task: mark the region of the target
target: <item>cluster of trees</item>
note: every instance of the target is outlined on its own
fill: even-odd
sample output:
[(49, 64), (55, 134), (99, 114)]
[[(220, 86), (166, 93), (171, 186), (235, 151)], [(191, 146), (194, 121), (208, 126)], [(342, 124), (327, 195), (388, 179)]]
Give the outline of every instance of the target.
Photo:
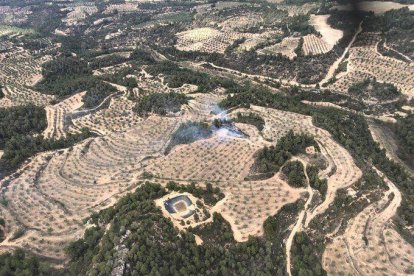
[(286, 35), (290, 35), (295, 32), (299, 33), (303, 36), (314, 33), (316, 34), (317, 33), (314, 27), (311, 25), (309, 23), (310, 16), (307, 14), (300, 14), (295, 16), (287, 18), (286, 22), (283, 22), (283, 23), (282, 27)]
[(44, 64), (42, 68), (42, 73), (44, 77), (36, 86), (36, 88), (43, 93), (48, 94), (56, 95), (60, 97), (65, 97), (83, 91), (87, 91), (83, 99), (86, 108), (90, 108), (99, 105), (103, 99), (117, 91), (113, 86), (108, 84), (96, 77), (92, 75), (92, 70), (87, 61), (76, 57), (71, 56), (67, 57), (63, 56), (62, 57), (55, 59)]
[[(274, 173), (279, 171), (282, 166), (289, 160), (292, 155), (296, 155), (300, 153), (304, 153), (306, 147), (313, 146), (318, 147), (313, 137), (306, 135), (295, 135), (291, 129), (287, 134), (278, 140), (276, 146), (266, 147), (259, 151), (256, 158), (254, 166), (257, 172), (269, 175), (273, 175)], [(296, 173), (292, 173), (292, 181), (300, 178), (299, 174), (299, 167), (296, 172), (296, 165), (292, 163), (286, 170), (287, 176), (290, 176), (290, 169)], [(302, 175), (303, 173), (303, 165), (302, 167)]]
[(0, 108), (0, 148), (4, 148), (7, 142), (13, 137), (20, 135), (28, 135), (42, 132), (47, 126), (46, 113), (44, 109), (33, 105), (28, 105), (26, 106), (21, 106), (6, 108)]
[(218, 87), (222, 87), (226, 88), (234, 86), (234, 81), (225, 78), (213, 77), (205, 73), (199, 72), (185, 68), (179, 67), (176, 63), (169, 61), (162, 61), (148, 66), (147, 69), (148, 73), (155, 75), (163, 74), (165, 78), (165, 82), (169, 84), (167, 85), (172, 88), (178, 88), (185, 84), (192, 84), (198, 86), (198, 92), (210, 92)]
[(377, 99), (382, 101), (393, 100), (401, 96), (399, 89), (392, 84), (384, 83), (380, 83), (373, 79), (366, 79), (364, 81), (352, 84), (348, 89), (348, 93), (353, 96), (362, 98), (363, 99), (367, 99), (373, 97)]
[(170, 181), (169, 183), (168, 181), (166, 188), (170, 191), (188, 192), (195, 196), (195, 197), (202, 198), (207, 205), (211, 205), (211, 206), (215, 204), (219, 201), (224, 198), (224, 194), (221, 191), (219, 187), (215, 187), (214, 189), (211, 183), (206, 183), (206, 188), (204, 189), (200, 187), (196, 186), (196, 182), (193, 182), (189, 185), (180, 185), (174, 181)]
[(80, 141), (93, 136), (93, 134), (87, 129), (82, 129), (82, 132), (78, 134), (69, 134), (66, 138), (62, 138), (58, 140), (49, 139), (45, 139), (41, 136), (33, 136), (25, 134), (17, 134), (8, 139), (3, 148), (4, 153), (0, 161), (0, 173), (9, 173), (18, 168), (24, 161), (38, 153), (41, 152), (66, 148), (74, 145)]
[(0, 256), (0, 275), (8, 275), (12, 276), (17, 275), (53, 275), (56, 273), (52, 269), (39, 261), (37, 257), (32, 256), (28, 256), (22, 249), (16, 249), (13, 254), (9, 253), (4, 254)]
[[(397, 136), (399, 139), (400, 144), (399, 151), (406, 153), (403, 155), (414, 156), (414, 114), (410, 114), (404, 118), (399, 118), (394, 126), (395, 132)], [(410, 160), (413, 165), (414, 163)]]
[(318, 167), (312, 165), (308, 165), (306, 168), (306, 171), (309, 179), (309, 183), (312, 188), (318, 190), (322, 196), (324, 198), (325, 198), (328, 187), (327, 179), (320, 179), (318, 175), (319, 171)]
[(264, 119), (260, 116), (254, 113), (244, 114), (238, 113), (236, 118), (232, 120), (235, 122), (241, 123), (250, 124), (254, 126), (260, 131), (262, 131), (264, 128), (265, 123)]
[(137, 102), (132, 110), (140, 116), (146, 116), (150, 113), (155, 113), (161, 115), (165, 115), (168, 113), (175, 113), (180, 111), (182, 105), (187, 104), (189, 99), (185, 94), (173, 92), (168, 93), (155, 93), (143, 96), (137, 100)]
[(89, 62), (89, 67), (93, 70), (98, 69), (104, 67), (113, 66), (119, 64), (124, 63), (130, 60), (130, 58), (119, 55), (115, 53), (116, 54), (111, 54), (107, 56), (99, 57), (95, 58), (90, 61)]
[(177, 145), (184, 144), (189, 144), (195, 141), (208, 138), (212, 135), (212, 131), (211, 127), (207, 123), (199, 122), (187, 122), (182, 124), (181, 124), (179, 128), (173, 133), (169, 144), (166, 149), (166, 153), (169, 153), (173, 147)]
[(293, 275), (308, 275), (323, 276), (328, 274), (323, 270), (321, 262), (319, 258), (315, 253), (315, 246), (305, 232), (300, 232), (295, 235), (291, 250), (292, 258), (293, 271), (292, 272)]
[(282, 168), (282, 170), (283, 174), (287, 177), (287, 181), (290, 186), (298, 188), (302, 187), (306, 187), (306, 179), (304, 171), (304, 167), (302, 163), (302, 162), (296, 160), (294, 161), (290, 161), (285, 164)]
[[(159, 209), (155, 205), (154, 200), (163, 196), (167, 193), (159, 184), (145, 183), (134, 192), (124, 197), (114, 206), (102, 211), (91, 218), (91, 222), (98, 226), (87, 229), (84, 238), (73, 243), (67, 248), (67, 252), (71, 259), (67, 269), (70, 273), (79, 275), (92, 274), (110, 274), (118, 257), (118, 251), (114, 248), (121, 242), (128, 250), (125, 260), (127, 265), (123, 270), (123, 275), (146, 275), (151, 274), (170, 275), (213, 274), (234, 275), (257, 274), (276, 275), (284, 275), (286, 269), (285, 258), (283, 252), (283, 238), (279, 238), (278, 233), (270, 233), (266, 239), (251, 238), (245, 243), (236, 243), (232, 237), (228, 223), (218, 215), (214, 215), (213, 223), (202, 228), (179, 233), (170, 220), (164, 217)], [(202, 245), (196, 245), (193, 233), (199, 234), (202, 239), (207, 242)]]
[(409, 10), (408, 6), (397, 10), (395, 9), (388, 11), (381, 15), (377, 15), (371, 14), (364, 22), (364, 30), (369, 31), (381, 32), (387, 40), (387, 45), (404, 54), (412, 58), (414, 57), (414, 50), (412, 46), (412, 38), (414, 34), (414, 11)]

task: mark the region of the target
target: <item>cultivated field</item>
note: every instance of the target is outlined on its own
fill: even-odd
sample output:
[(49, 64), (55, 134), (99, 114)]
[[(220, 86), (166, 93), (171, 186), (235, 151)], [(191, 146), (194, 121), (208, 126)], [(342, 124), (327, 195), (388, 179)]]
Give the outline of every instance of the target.
[(212, 53), (224, 53), (227, 47), (231, 45), (235, 41), (244, 37), (246, 38), (250, 38), (254, 36), (253, 34), (233, 32), (222, 32), (216, 29), (206, 27), (204, 28), (199, 28), (175, 34), (178, 38), (176, 48), (183, 51), (198, 51)]
[[(370, 205), (349, 222), (344, 234), (336, 237), (326, 248), (323, 259), (323, 264), (328, 273), (338, 273), (346, 275), (350, 274), (391, 275), (407, 275), (413, 273), (414, 263), (412, 256), (414, 252), (414, 247), (405, 241), (401, 237), (393, 228), (391, 219), (395, 214), (401, 202), (401, 194), (392, 182), (385, 178), (385, 181), (389, 188), (380, 201)], [(382, 173), (377, 170), (378, 174), (383, 177)]]
[(347, 93), (348, 89), (353, 83), (362, 81), (368, 78), (375, 78), (379, 82), (391, 83), (401, 90), (402, 93), (410, 97), (414, 96), (414, 67), (408, 63), (389, 57), (382, 56), (377, 50), (377, 46), (380, 41), (380, 36), (376, 33), (362, 33), (357, 38), (353, 46), (350, 48), (348, 62), (348, 69), (347, 74), (345, 74), (334, 83), (327, 87), (333, 90), (344, 93)]
[(283, 39), (280, 43), (270, 46), (258, 51), (258, 53), (263, 54), (268, 54), (272, 55), (281, 54), (289, 58), (290, 59), (292, 59), (297, 56), (295, 52), (294, 53), (295, 50), (298, 46), (300, 38), (296, 37), (288, 37)]

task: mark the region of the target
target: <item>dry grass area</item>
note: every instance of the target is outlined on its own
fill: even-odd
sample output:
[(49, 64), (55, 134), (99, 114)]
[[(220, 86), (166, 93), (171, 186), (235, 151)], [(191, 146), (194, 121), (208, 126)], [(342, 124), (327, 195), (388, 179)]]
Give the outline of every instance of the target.
[[(414, 266), (414, 262), (412, 257), (414, 253), (414, 247), (402, 239), (400, 235), (394, 230), (391, 219), (395, 214), (401, 202), (401, 194), (392, 182), (385, 178), (386, 183), (390, 189), (383, 195), (381, 200), (375, 203), (370, 205), (366, 208), (354, 218), (350, 220), (344, 234), (338, 236), (327, 246), (323, 256), (323, 264), (328, 273), (348, 275), (348, 274), (373, 275), (405, 275), (413, 273)], [(381, 172), (377, 171), (380, 176), (383, 176)]]
[(414, 96), (414, 68), (411, 64), (389, 57), (382, 56), (377, 50), (377, 46), (380, 40), (380, 35), (376, 33), (363, 33), (363, 35), (359, 35), (353, 46), (350, 48), (348, 62), (348, 69), (347, 74), (345, 74), (334, 83), (327, 88), (343, 93), (347, 93), (348, 89), (353, 83), (362, 81), (368, 78), (375, 78), (379, 82), (391, 83), (401, 90), (402, 93), (410, 97)]
[(272, 55), (281, 54), (289, 58), (290, 59), (292, 59), (297, 56), (295, 52), (294, 52), (297, 47), (299, 43), (300, 38), (296, 37), (288, 37), (283, 39), (280, 43), (270, 46), (258, 51), (259, 54), (268, 54)]

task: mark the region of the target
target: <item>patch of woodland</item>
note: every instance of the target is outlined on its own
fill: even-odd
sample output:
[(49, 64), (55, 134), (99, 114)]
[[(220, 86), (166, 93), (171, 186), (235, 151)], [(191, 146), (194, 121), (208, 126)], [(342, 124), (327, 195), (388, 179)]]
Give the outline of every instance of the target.
[(23, 250), (19, 248), (12, 253), (7, 253), (0, 255), (0, 274), (3, 275), (57, 275), (61, 275), (58, 271), (52, 268), (47, 264), (45, 262), (41, 262), (38, 257), (30, 255)]
[(145, 117), (152, 113), (158, 114), (164, 116), (170, 113), (176, 113), (180, 111), (182, 105), (188, 104), (190, 97), (186, 96), (185, 94), (173, 92), (167, 93), (154, 93), (147, 95), (145, 95), (137, 99), (133, 111), (140, 116)]
[(19, 135), (29, 135), (38, 134), (45, 130), (47, 126), (47, 122), (46, 113), (43, 108), (32, 105), (27, 105), (25, 106), (20, 106), (5, 108), (0, 108), (0, 149), (3, 149), (8, 141), (12, 138)]
[(62, 149), (74, 146), (76, 144), (90, 137), (95, 136), (86, 128), (79, 133), (73, 134), (69, 134), (64, 138), (56, 139), (44, 139), (41, 135), (35, 136), (24, 134), (17, 134), (8, 139), (3, 148), (4, 153), (0, 161), (0, 174), (9, 174), (16, 170), (22, 164), (31, 157), (32, 157), (38, 153), (48, 151)]
[(91, 108), (98, 106), (105, 98), (117, 91), (116, 88), (109, 84), (92, 75), (92, 70), (88, 62), (80, 58), (71, 56), (67, 57), (63, 56), (57, 58), (42, 65), (42, 72), (43, 78), (40, 82), (36, 84), (35, 88), (41, 92), (46, 94), (55, 95), (62, 99), (82, 91), (86, 91), (84, 98), (83, 96), (84, 107)]
[(233, 119), (231, 120), (235, 123), (240, 123), (249, 124), (254, 126), (259, 130), (257, 131), (261, 131), (264, 129), (265, 123), (264, 119), (260, 116), (258, 114), (252, 113), (245, 114), (237, 113), (236, 117)]
[(380, 83), (373, 79), (366, 79), (366, 80), (353, 84), (349, 87), (348, 92), (351, 96), (359, 98), (363, 100), (368, 100), (373, 98), (382, 101), (388, 101), (395, 100), (401, 97), (401, 91), (396, 87), (392, 84), (386, 83)]
[(284, 166), (283, 164), (282, 170), (281, 170), (283, 174), (287, 179), (287, 183), (291, 186), (296, 188), (305, 187), (307, 186), (304, 170), (304, 168), (303, 163), (297, 160), (293, 160), (295, 161), (288, 161)]
[(402, 118), (398, 118), (397, 122), (392, 126), (392, 130), (393, 129), (397, 137), (399, 142), (398, 155), (412, 167), (414, 167), (414, 162), (412, 158), (414, 155), (414, 114), (410, 114), (407, 116)]
[(262, 175), (267, 178), (272, 176), (276, 173), (286, 164), (288, 166), (281, 171), (287, 176), (289, 184), (295, 187), (302, 187), (305, 183), (304, 169), (302, 163), (299, 165), (295, 162), (286, 163), (292, 156), (305, 153), (305, 149), (310, 146), (314, 146), (317, 150), (319, 148), (314, 138), (308, 135), (300, 134), (295, 134), (291, 129), (286, 135), (280, 138), (275, 146), (265, 147), (257, 152), (255, 161), (251, 169), (252, 174)]
[(386, 39), (387, 46), (410, 57), (411, 59), (414, 58), (414, 50), (412, 44), (412, 38), (414, 34), (414, 11), (409, 10), (408, 7), (405, 7), (397, 10), (395, 9), (388, 11), (381, 15), (376, 15), (372, 14), (365, 19), (363, 26), (364, 30), (370, 32), (381, 32)]

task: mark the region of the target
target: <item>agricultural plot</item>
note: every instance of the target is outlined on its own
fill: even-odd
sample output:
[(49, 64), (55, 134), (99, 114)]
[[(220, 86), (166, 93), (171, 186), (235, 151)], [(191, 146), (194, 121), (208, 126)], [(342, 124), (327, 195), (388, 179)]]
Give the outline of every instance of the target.
[(414, 67), (408, 63), (389, 57), (382, 56), (377, 50), (377, 46), (380, 40), (379, 34), (373, 33), (365, 33), (359, 35), (352, 48), (350, 48), (348, 62), (348, 72), (327, 88), (343, 93), (347, 93), (348, 89), (353, 83), (362, 81), (368, 77), (375, 78), (379, 82), (391, 83), (401, 90), (402, 93), (410, 97), (414, 96)]
[(326, 53), (333, 49), (335, 45), (343, 36), (343, 31), (332, 28), (327, 22), (329, 15), (311, 15), (309, 24), (315, 28), (315, 30), (321, 34), (321, 37), (311, 34), (304, 37), (303, 51), (305, 55), (320, 54)]
[(246, 38), (250, 38), (254, 36), (253, 34), (232, 32), (222, 32), (216, 29), (205, 27), (207, 28), (202, 28), (194, 29), (176, 34), (177, 40), (176, 48), (183, 51), (196, 51), (212, 53), (224, 53), (227, 47), (231, 45), (235, 41), (244, 37)]
[(270, 46), (267, 47), (258, 51), (259, 54), (275, 55), (280, 54), (292, 59), (298, 55), (295, 52), (295, 50), (298, 46), (300, 39), (301, 38), (295, 37), (288, 37), (283, 39), (280, 43)]
[(106, 14), (111, 14), (115, 12), (124, 13), (129, 12), (133, 12), (138, 10), (138, 4), (136, 3), (126, 2), (128, 3), (118, 4), (110, 4), (108, 5), (103, 13)]
[(92, 211), (96, 211), (114, 203), (116, 199), (135, 185), (143, 170), (141, 161), (146, 157), (159, 155), (164, 149), (170, 135), (177, 125), (176, 119), (150, 117), (144, 122), (127, 132), (89, 139), (71, 148), (59, 151), (40, 154), (20, 170), (19, 178), (5, 178), (0, 183), (8, 183), (7, 188), (2, 190), (2, 198), (8, 202), (7, 206), (0, 206), (6, 222), (6, 240), (2, 242), (0, 248), (22, 247), (37, 254), (55, 259), (65, 259), (63, 248), (82, 234), (85, 229), (82, 220), (88, 217)]
[(78, 109), (83, 105), (82, 99), (86, 92), (81, 92), (67, 99), (66, 99), (55, 105), (45, 107), (47, 118), (48, 125), (46, 129), (43, 133), (44, 137), (49, 139), (54, 138), (58, 139), (66, 137), (68, 125), (70, 118), (71, 114)]
[(276, 141), (288, 133), (289, 130), (293, 130), (296, 133), (300, 133), (313, 135), (321, 148), (321, 152), (328, 162), (327, 168), (319, 173), (321, 178), (327, 178), (328, 182), (328, 189), (324, 201), (314, 209), (309, 211), (306, 217), (305, 225), (308, 225), (311, 220), (318, 214), (323, 213), (333, 201), (337, 190), (343, 188), (347, 187), (359, 180), (362, 175), (361, 170), (357, 167), (350, 154), (342, 147), (335, 142), (327, 131), (317, 128), (313, 125), (310, 117), (293, 113), (258, 107), (253, 107), (252, 110), (257, 112), (266, 122), (265, 128), (262, 132), (265, 139), (273, 141)]
[(30, 29), (19, 28), (17, 27), (5, 25), (0, 25), (0, 37), (4, 36), (19, 35), (31, 34), (34, 33), (34, 30)]
[(90, 129), (98, 133), (105, 135), (115, 132), (122, 132), (138, 124), (142, 120), (131, 110), (135, 104), (133, 101), (129, 100), (123, 94), (109, 99), (109, 104), (108, 108), (103, 108), (90, 111), (80, 111), (77, 113), (72, 114), (72, 122), (76, 132), (77, 131), (85, 127)]
[(81, 6), (77, 6), (68, 8), (70, 11), (65, 19), (61, 20), (68, 26), (74, 26), (80, 23), (84, 20), (89, 16), (94, 14), (98, 12), (98, 8), (96, 6), (92, 5), (79, 5)]
[(303, 37), (304, 41), (303, 48), (304, 55), (314, 55), (326, 53), (330, 51), (330, 49), (326, 42), (321, 38), (313, 34), (311, 34)]
[(267, 180), (250, 181), (246, 179), (254, 162), (254, 154), (266, 145), (268, 146), (276, 142), (290, 130), (299, 133), (313, 134), (320, 145), (322, 155), (326, 158), (328, 165), (326, 169), (320, 172), (320, 177), (328, 179), (328, 189), (325, 199), (317, 208), (311, 209), (307, 213), (305, 225), (307, 225), (313, 217), (324, 212), (333, 201), (337, 190), (352, 185), (361, 177), (361, 172), (356, 166), (348, 152), (335, 142), (327, 131), (314, 127), (310, 117), (261, 107), (253, 107), (249, 109), (236, 109), (228, 116), (232, 117), (239, 113), (258, 113), (267, 123), (261, 135), (254, 126), (240, 124), (236, 125), (248, 135), (244, 137), (235, 136), (226, 131), (216, 131), (211, 138), (197, 141), (190, 144), (177, 146), (166, 156), (149, 162), (145, 169), (157, 179), (180, 181), (209, 181), (222, 190), (226, 196), (219, 210), (223, 217), (230, 222), (237, 241), (246, 241), (249, 235), (263, 235), (263, 223), (268, 216), (276, 213), (284, 205), (295, 201), (307, 190), (291, 188), (278, 174)]
[[(414, 252), (414, 247), (404, 240), (393, 228), (391, 219), (395, 214), (401, 202), (401, 194), (392, 182), (385, 178), (385, 182), (389, 186), (389, 190), (384, 193), (381, 200), (370, 205), (349, 222), (344, 234), (336, 236), (331, 243), (327, 246), (323, 256), (323, 263), (324, 267), (328, 273), (385, 275), (405, 275), (413, 273), (414, 263), (412, 256)], [(383, 176), (381, 172), (377, 171), (380, 176)]]
[(8, 53), (0, 54), (0, 81), (4, 87), (3, 90), (5, 97), (0, 100), (3, 106), (8, 106), (23, 105), (31, 103), (36, 105), (43, 106), (47, 104), (54, 99), (55, 96), (45, 95), (31, 89), (30, 87), (38, 81), (41, 77), (41, 64), (48, 60), (48, 56), (40, 59), (36, 59), (26, 52), (25, 51), (16, 49), (15, 51)]

